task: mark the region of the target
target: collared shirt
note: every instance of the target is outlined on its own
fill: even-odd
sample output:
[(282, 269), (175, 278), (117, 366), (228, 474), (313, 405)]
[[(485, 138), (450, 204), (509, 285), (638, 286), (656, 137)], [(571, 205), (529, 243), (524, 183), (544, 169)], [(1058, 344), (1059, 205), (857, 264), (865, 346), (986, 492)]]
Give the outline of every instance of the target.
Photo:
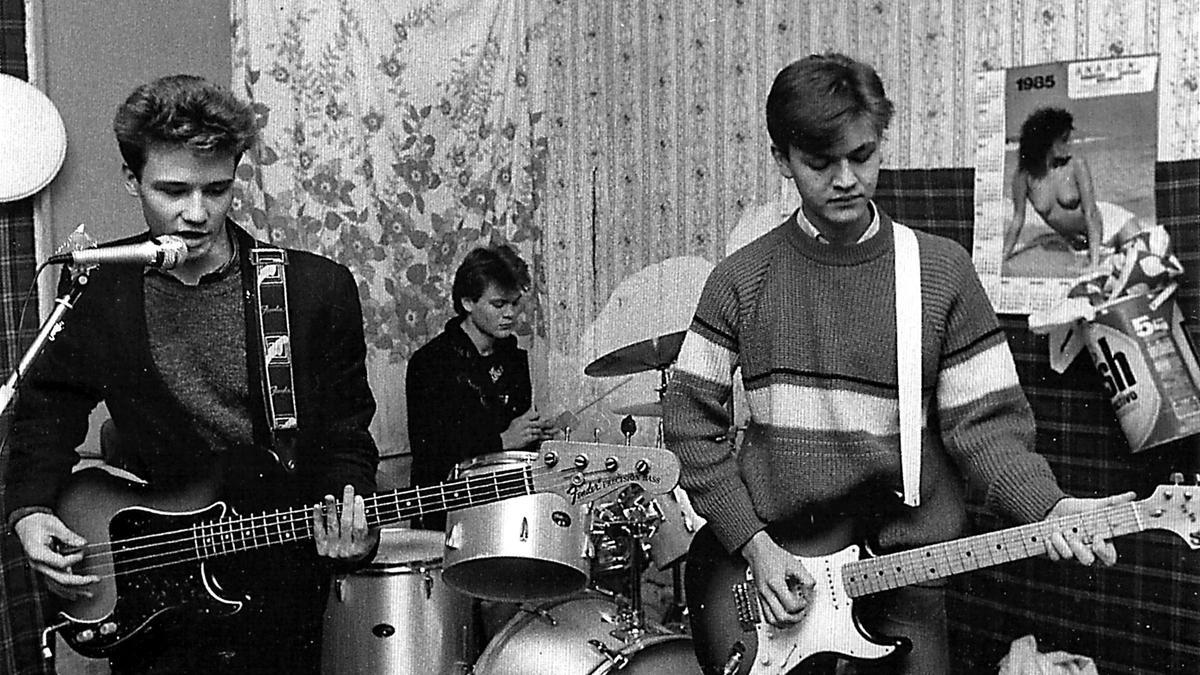
[[(827, 244), (831, 243), (807, 218), (803, 211), (803, 207), (796, 210), (796, 220), (802, 232), (815, 239), (820, 243)], [(876, 234), (880, 229), (880, 221), (878, 211), (872, 202), (868, 202), (871, 209), (872, 219), (868, 227), (855, 243), (857, 244), (865, 242)]]

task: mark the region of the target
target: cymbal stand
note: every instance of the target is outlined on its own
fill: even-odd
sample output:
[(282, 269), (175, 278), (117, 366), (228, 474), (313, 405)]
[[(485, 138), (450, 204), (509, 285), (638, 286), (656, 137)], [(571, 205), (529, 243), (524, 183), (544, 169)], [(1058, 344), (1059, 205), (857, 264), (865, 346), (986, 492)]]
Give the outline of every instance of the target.
[(641, 577), (644, 560), (643, 542), (648, 536), (647, 523), (632, 520), (621, 526), (624, 534), (630, 540), (630, 564), (628, 574), (628, 592), (627, 605), (621, 608), (619, 616), (619, 625), (623, 628), (612, 635), (628, 642), (638, 641), (647, 631), (647, 627), (642, 591), (642, 581)]
[[(671, 604), (664, 613), (662, 622), (665, 626), (683, 628), (686, 624), (687, 607), (684, 597), (682, 570), (683, 563), (682, 559), (671, 566), (672, 588), (672, 600)], [(665, 447), (664, 432), (665, 402), (665, 393), (668, 385), (669, 375), (668, 367), (659, 368), (660, 374), (660, 385), (656, 390), (659, 397), (660, 409), (664, 413), (663, 417), (659, 417), (656, 427), (655, 447), (660, 448)]]

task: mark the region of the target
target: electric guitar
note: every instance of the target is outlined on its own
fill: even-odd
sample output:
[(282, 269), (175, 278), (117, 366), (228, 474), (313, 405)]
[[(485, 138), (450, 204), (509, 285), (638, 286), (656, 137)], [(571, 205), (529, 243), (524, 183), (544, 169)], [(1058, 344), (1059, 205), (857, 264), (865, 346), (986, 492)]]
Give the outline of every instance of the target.
[(855, 598), (1044, 554), (1048, 537), (1058, 531), (1108, 539), (1149, 530), (1169, 530), (1181, 536), (1192, 549), (1200, 549), (1200, 486), (1181, 486), (1182, 475), (1175, 475), (1175, 484), (1159, 486), (1148, 499), (885, 555), (860, 559), (860, 547), (855, 544), (839, 550), (823, 547), (826, 542), (776, 540), (800, 560), (816, 582), (801, 622), (785, 628), (773, 628), (762, 618), (760, 600), (745, 559), (739, 554), (729, 555), (710, 532), (700, 531), (693, 541), (687, 560), (687, 594), (694, 648), (705, 674), (784, 675), (820, 655), (834, 655), (851, 660), (873, 661), (908, 652), (912, 644), (903, 637), (878, 639), (866, 633), (853, 614)]
[[(313, 539), (310, 506), (240, 516), (223, 501), (215, 501), (216, 490), (203, 483), (178, 492), (157, 492), (97, 468), (75, 473), (59, 501), (58, 515), (67, 526), (87, 540), (84, 560), (72, 570), (79, 575), (97, 575), (101, 580), (89, 588), (93, 597), (68, 602), (60, 614), (59, 633), (73, 650), (90, 658), (107, 657), (162, 616), (181, 610), (230, 615), (242, 608), (243, 599), (225, 597), (207, 562), (229, 555)], [(679, 460), (666, 449), (548, 440), (531, 461), (432, 486), (377, 493), (364, 498), (369, 527), (399, 523), (412, 517), (463, 508), (541, 492), (557, 493), (573, 504), (591, 503), (632, 484), (652, 494), (664, 494), (678, 483)]]

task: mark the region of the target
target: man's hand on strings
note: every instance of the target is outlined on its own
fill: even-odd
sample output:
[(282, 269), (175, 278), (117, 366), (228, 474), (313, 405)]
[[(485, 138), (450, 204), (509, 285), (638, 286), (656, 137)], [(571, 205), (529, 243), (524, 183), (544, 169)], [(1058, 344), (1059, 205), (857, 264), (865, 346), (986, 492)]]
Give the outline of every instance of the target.
[(762, 603), (764, 618), (773, 626), (781, 628), (801, 621), (811, 599), (815, 581), (801, 562), (794, 556), (775, 542), (764, 530), (760, 530), (742, 547), (742, 555), (748, 561), (756, 588)]
[(327, 495), (322, 503), (313, 507), (311, 518), (318, 555), (336, 560), (351, 562), (363, 559), (374, 549), (379, 537), (378, 529), (368, 528), (363, 497), (355, 494), (354, 488), (348, 484), (343, 491), (340, 509), (333, 495)]
[[(1110, 540), (1085, 532), (1056, 531), (1051, 534), (1046, 543), (1046, 554), (1052, 560), (1074, 560), (1083, 565), (1088, 566), (1099, 563), (1105, 566), (1113, 566), (1117, 560), (1117, 552)], [(1047, 515), (1047, 520), (1058, 517), (1079, 514), (1094, 510), (1132, 502), (1137, 496), (1133, 491), (1096, 499), (1067, 497), (1059, 501)]]
[(54, 514), (37, 512), (23, 517), (15, 524), (14, 529), (25, 551), (30, 567), (44, 576), (51, 592), (58, 596), (71, 601), (92, 597), (92, 591), (87, 588), (99, 581), (99, 577), (92, 575), (77, 575), (71, 569), (84, 559), (84, 547), (88, 544), (84, 538), (71, 530)]

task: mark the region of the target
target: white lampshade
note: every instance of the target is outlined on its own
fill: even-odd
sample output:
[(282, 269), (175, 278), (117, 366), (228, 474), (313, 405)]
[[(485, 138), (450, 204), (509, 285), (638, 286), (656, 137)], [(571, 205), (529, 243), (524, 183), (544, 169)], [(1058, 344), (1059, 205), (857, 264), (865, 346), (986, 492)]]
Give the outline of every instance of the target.
[(8, 75), (0, 74), (0, 202), (15, 201), (35, 194), (47, 185), (61, 168), (66, 153), (66, 131), (60, 114), (48, 97), (35, 87), (24, 81)]

